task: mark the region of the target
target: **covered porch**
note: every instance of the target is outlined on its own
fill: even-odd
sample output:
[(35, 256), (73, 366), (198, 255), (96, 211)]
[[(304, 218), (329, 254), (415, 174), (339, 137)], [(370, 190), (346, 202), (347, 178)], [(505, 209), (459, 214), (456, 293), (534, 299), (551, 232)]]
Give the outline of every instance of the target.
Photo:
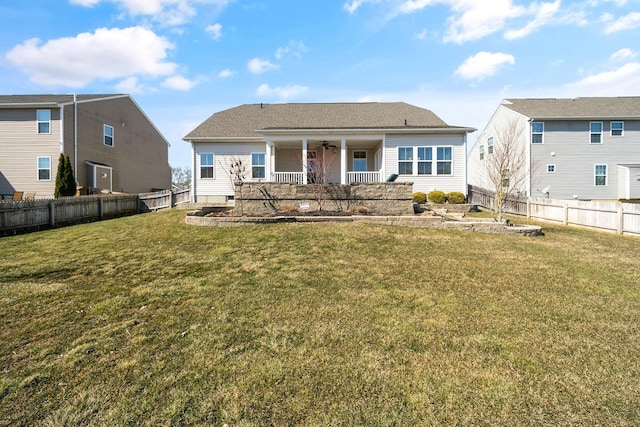
[(266, 138), (265, 177), (267, 181), (279, 183), (312, 184), (342, 184), (383, 182), (385, 178), (383, 156), (384, 145), (382, 137), (375, 138), (367, 137), (339, 138), (328, 136), (323, 137), (288, 139)]

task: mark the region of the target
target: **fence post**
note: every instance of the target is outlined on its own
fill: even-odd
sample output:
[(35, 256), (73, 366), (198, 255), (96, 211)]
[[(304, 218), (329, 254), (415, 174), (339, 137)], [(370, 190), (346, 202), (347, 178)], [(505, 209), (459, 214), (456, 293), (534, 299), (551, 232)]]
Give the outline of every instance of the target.
[(618, 204), (617, 212), (618, 216), (618, 228), (617, 230), (618, 234), (623, 235), (624, 233), (624, 210), (621, 203), (619, 201)]
[(526, 218), (529, 219), (531, 218), (531, 201), (530, 203), (531, 198), (529, 197), (527, 197), (526, 204)]
[(563, 210), (564, 216), (563, 223), (564, 225), (568, 225), (569, 211), (568, 203), (565, 199), (565, 201), (563, 201)]
[(103, 217), (103, 199), (104, 198), (100, 197), (98, 199), (98, 216), (101, 221)]
[(56, 226), (55, 225), (55, 199), (52, 199), (49, 203), (49, 225), (52, 227)]

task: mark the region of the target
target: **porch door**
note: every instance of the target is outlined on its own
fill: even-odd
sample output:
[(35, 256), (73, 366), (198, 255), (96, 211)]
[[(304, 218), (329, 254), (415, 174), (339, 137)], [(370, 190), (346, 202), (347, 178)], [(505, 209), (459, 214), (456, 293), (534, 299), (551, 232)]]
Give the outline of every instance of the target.
[(318, 183), (318, 169), (317, 171), (318, 166), (317, 151), (307, 151), (307, 160), (306, 164), (307, 178), (307, 183)]

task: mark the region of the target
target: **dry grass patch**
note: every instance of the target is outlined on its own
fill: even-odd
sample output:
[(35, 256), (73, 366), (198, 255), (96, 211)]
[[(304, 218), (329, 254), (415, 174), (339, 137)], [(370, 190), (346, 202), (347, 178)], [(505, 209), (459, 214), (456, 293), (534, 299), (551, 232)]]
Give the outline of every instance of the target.
[(640, 262), (637, 258), (640, 240), (545, 224), (544, 237), (528, 238), (360, 224), (286, 224), (224, 228), (202, 228), (185, 225), (183, 212), (162, 212), (0, 239), (0, 315), (1, 329), (0, 425), (427, 425), (431, 424), (488, 425), (639, 425), (640, 370), (636, 361), (640, 348)]

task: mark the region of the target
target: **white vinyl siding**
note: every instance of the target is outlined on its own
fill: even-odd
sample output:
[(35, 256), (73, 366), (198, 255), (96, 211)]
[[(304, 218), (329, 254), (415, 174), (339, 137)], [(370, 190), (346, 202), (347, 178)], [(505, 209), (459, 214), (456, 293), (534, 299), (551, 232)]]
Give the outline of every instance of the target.
[[(446, 192), (457, 191), (466, 194), (466, 159), (465, 138), (464, 134), (451, 134), (397, 135), (385, 135), (385, 153), (384, 166), (386, 175), (399, 172), (399, 148), (408, 148), (412, 150), (403, 152), (403, 156), (407, 157), (411, 153), (411, 174), (399, 174), (398, 182), (414, 182), (413, 190), (427, 193), (433, 190), (438, 190)], [(437, 175), (436, 165), (437, 147), (447, 147), (451, 149), (451, 175)], [(425, 174), (419, 174), (418, 148), (430, 147), (432, 151), (433, 163), (431, 175)], [(404, 163), (410, 160), (403, 160)], [(450, 160), (442, 160), (448, 162)]]
[[(265, 142), (247, 143), (231, 143), (222, 142), (218, 143), (198, 143), (194, 144), (194, 149), (196, 164), (197, 176), (194, 181), (195, 202), (226, 202), (228, 197), (235, 194), (230, 173), (230, 166), (233, 161), (240, 160), (247, 168), (246, 174), (247, 178), (251, 176), (251, 170), (248, 165), (251, 165), (251, 154), (258, 152), (265, 152), (266, 146)], [(214, 170), (214, 175), (215, 179), (207, 179), (200, 178), (200, 154), (213, 154)]]

